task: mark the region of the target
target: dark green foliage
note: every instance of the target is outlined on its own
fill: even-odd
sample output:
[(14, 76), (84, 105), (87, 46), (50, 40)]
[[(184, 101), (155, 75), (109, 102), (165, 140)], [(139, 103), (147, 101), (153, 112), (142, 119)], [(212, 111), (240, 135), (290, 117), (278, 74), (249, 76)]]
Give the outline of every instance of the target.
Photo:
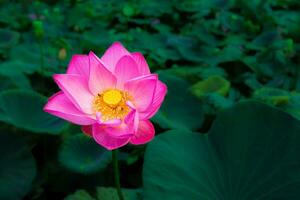
[(86, 174), (90, 173), (94, 173), (102, 169), (103, 170), (110, 163), (111, 159), (111, 152), (105, 149), (100, 146), (94, 141), (90, 137), (83, 135), (82, 133), (80, 134), (73, 135), (64, 139), (63, 143), (60, 150), (59, 157), (59, 161), (66, 167), (75, 172)]
[[(299, 199), (299, 149), (299, 145), (300, 93), (300, 0), (136, 0), (108, 0), (16, 1), (0, 0), (0, 163), (0, 200), (36, 199), (111, 199), (116, 198), (109, 152), (100, 147), (89, 137), (82, 134), (80, 128), (48, 114), (42, 110), (47, 98), (59, 90), (51, 77), (55, 74), (64, 73), (72, 54), (87, 54), (91, 50), (100, 56), (113, 41), (120, 41), (131, 51), (139, 51), (144, 54), (152, 72), (159, 74), (159, 78), (168, 85), (168, 94), (160, 110), (153, 119), (158, 137), (149, 145), (135, 146), (129, 145), (120, 149), (121, 185), (125, 189), (126, 199), (162, 199), (166, 200), (181, 199)], [(257, 102), (239, 102), (254, 98)]]
[(65, 125), (65, 121), (58, 119), (43, 111), (43, 107), (46, 102), (46, 98), (36, 93), (29, 91), (13, 90), (9, 90), (4, 92), (0, 93), (0, 120), (11, 124), (17, 127), (26, 129), (33, 132), (40, 133), (59, 134), (57, 133), (61, 132)]
[(23, 138), (14, 134), (10, 133), (1, 133), (0, 148), (0, 155), (1, 153), (0, 162), (1, 167), (0, 170), (0, 199), (7, 200), (15, 200), (22, 199), (25, 195), (31, 188), (31, 184), (36, 174), (36, 168), (34, 159), (32, 155)]
[(228, 200), (253, 199), (299, 199), (300, 175), (299, 167), (300, 161), (299, 155), (300, 129), (300, 122), (289, 115), (271, 107), (255, 102), (242, 102), (230, 109), (219, 114), (208, 134), (204, 135), (177, 130), (169, 131), (157, 137), (149, 145), (146, 151), (143, 178), (144, 176), (144, 190), (145, 200), (158, 199), (156, 200), (170, 199), (174, 200), (181, 199), (224, 199)]

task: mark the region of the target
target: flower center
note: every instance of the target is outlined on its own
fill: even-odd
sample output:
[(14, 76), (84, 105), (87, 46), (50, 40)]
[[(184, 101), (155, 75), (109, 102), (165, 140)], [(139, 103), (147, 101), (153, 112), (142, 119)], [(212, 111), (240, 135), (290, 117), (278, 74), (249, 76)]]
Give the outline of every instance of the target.
[(115, 119), (119, 119), (123, 120), (128, 113), (129, 113), (130, 109), (126, 104), (127, 100), (132, 101), (132, 99), (130, 95), (126, 92), (115, 89), (109, 89), (100, 94), (100, 93), (94, 98), (93, 107), (95, 113), (100, 111), (101, 115), (101, 120), (105, 121)]
[(112, 90), (109, 90), (103, 93), (103, 99), (104, 103), (106, 103), (108, 105), (112, 106), (116, 106), (121, 102), (122, 98), (122, 94), (119, 90), (115, 90), (116, 89)]

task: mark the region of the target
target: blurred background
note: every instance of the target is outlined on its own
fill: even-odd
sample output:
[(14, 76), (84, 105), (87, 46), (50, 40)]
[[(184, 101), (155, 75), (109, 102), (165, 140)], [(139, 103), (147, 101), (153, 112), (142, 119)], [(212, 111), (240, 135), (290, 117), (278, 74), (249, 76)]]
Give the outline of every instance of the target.
[[(284, 139), (279, 137), (283, 133), (295, 133), (300, 114), (300, 56), (300, 0), (132, 0), (128, 1), (118, 0), (46, 0), (42, 1), (22, 0), (0, 0), (0, 163), (0, 200), (32, 199), (37, 200), (49, 199), (102, 200), (117, 199), (113, 181), (110, 152), (97, 145), (93, 140), (82, 134), (80, 128), (44, 113), (42, 109), (48, 97), (59, 90), (50, 76), (59, 73), (64, 73), (72, 55), (88, 53), (91, 49), (100, 57), (113, 41), (120, 41), (131, 51), (138, 51), (143, 53), (152, 71), (158, 73), (161, 79), (168, 85), (169, 91), (166, 99), (160, 111), (153, 119), (155, 126), (158, 137), (167, 140), (168, 132), (196, 132), (201, 137), (218, 130), (220, 124), (228, 124), (228, 130), (241, 119), (242, 129), (234, 128), (233, 130), (245, 136), (235, 140), (229, 137), (228, 141), (214, 133), (212, 140), (222, 148), (221, 141), (227, 141), (229, 146), (248, 137), (246, 127), (261, 134), (264, 119), (278, 135), (265, 138), (270, 147), (278, 147), (280, 141), (286, 141), (282, 145), (288, 161), (281, 161), (274, 159), (273, 155), (266, 156), (266, 160), (275, 165), (292, 162), (294, 167), (289, 170), (295, 176), (283, 175), (275, 181), (275, 185), (285, 181), (284, 177), (298, 177), (294, 182), (299, 183), (299, 151), (291, 141), (300, 142), (299, 137), (291, 134)], [(231, 196), (221, 197), (224, 191), (238, 190), (239, 186), (221, 190), (217, 196), (204, 195), (197, 189), (189, 194), (179, 193), (176, 198), (169, 197), (170, 192), (174, 194), (185, 184), (200, 185), (199, 180), (191, 181), (194, 177), (200, 177), (202, 173), (185, 175), (185, 168), (197, 171), (193, 163), (198, 160), (180, 153), (170, 155), (173, 161), (167, 162), (158, 156), (172, 151), (157, 138), (148, 150), (145, 146), (127, 146), (120, 149), (121, 180), (126, 199), (202, 199), (244, 199), (239, 196)], [(174, 146), (173, 150), (185, 146), (199, 158), (208, 149), (198, 150), (202, 143), (193, 144), (198, 139), (192, 139), (190, 144), (176, 137), (167, 145)], [(236, 117), (236, 123), (228, 123), (222, 115), (217, 123), (215, 119), (224, 110), (228, 110), (227, 119)], [(278, 199), (297, 199), (296, 184), (288, 189), (290, 198), (286, 196)], [(150, 173), (158, 174), (158, 170), (171, 173), (162, 180)], [(176, 174), (181, 177), (168, 182), (163, 181)], [(257, 148), (257, 156), (270, 151)], [(252, 101), (246, 105), (235, 107), (242, 101)], [(225, 160), (233, 157), (224, 157), (220, 154), (215, 157)], [(230, 172), (223, 172), (226, 186), (227, 177)], [(246, 146), (250, 149), (257, 144), (254, 138), (252, 145)], [(242, 146), (237, 146), (234, 152), (242, 151)], [(215, 191), (222, 187), (215, 181)], [(257, 199), (270, 199), (267, 194)], [(272, 128), (274, 120), (280, 127)], [(256, 199), (249, 194), (246, 199)], [(179, 163), (187, 163), (182, 169)], [(252, 177), (263, 176), (259, 172)], [(243, 118), (244, 113), (253, 112)], [(225, 155), (239, 156), (234, 153)], [(190, 163), (182, 158), (191, 159)], [(161, 153), (152, 153), (160, 149)], [(242, 180), (242, 174), (236, 183)], [(180, 186), (175, 187), (176, 180)], [(243, 165), (246, 169), (246, 159)], [(203, 160), (202, 164), (210, 161)], [(145, 159), (148, 164), (143, 165)]]

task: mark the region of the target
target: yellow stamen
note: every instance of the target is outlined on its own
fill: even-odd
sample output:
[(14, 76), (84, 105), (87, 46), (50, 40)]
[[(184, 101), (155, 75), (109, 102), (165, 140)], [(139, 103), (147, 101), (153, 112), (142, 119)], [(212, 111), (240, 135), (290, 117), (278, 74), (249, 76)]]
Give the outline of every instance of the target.
[(122, 99), (122, 95), (120, 91), (115, 89), (111, 90), (109, 90), (103, 93), (103, 101), (107, 104), (113, 106), (115, 106), (119, 104)]
[(100, 111), (102, 118), (101, 116), (101, 120), (105, 121), (113, 119), (119, 119), (123, 120), (128, 113), (129, 113), (130, 109), (126, 104), (127, 101), (132, 101), (132, 99), (130, 95), (126, 92), (115, 89), (109, 89), (111, 90), (107, 90), (102, 93), (95, 96), (93, 104), (93, 108), (95, 113)]

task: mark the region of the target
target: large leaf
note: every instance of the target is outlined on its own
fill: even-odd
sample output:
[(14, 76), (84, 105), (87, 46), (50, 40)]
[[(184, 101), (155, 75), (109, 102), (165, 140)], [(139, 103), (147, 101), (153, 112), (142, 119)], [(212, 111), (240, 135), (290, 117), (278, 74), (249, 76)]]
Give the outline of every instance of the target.
[(180, 129), (195, 130), (201, 127), (203, 120), (203, 114), (201, 104), (189, 91), (190, 84), (185, 80), (175, 76), (166, 74), (167, 73), (161, 73), (159, 76), (160, 79), (167, 84), (168, 88), (168, 92), (165, 100), (160, 110), (157, 115), (152, 119), (163, 128), (173, 128)]
[(105, 149), (99, 145), (91, 138), (83, 134), (78, 134), (65, 138), (60, 150), (59, 155), (59, 160), (63, 166), (75, 172), (85, 174), (94, 173), (102, 169), (105, 169), (111, 160), (111, 152)]
[(29, 91), (14, 90), (4, 91), (5, 92), (0, 93), (0, 120), (4, 121), (13, 125), (17, 127), (22, 128), (37, 133), (42, 133), (57, 134), (62, 131), (65, 126), (65, 122), (62, 120), (52, 116), (42, 110), (46, 102), (46, 98), (36, 93)]
[[(97, 190), (97, 194), (98, 200), (119, 200), (118, 196), (117, 191), (115, 188), (107, 187), (98, 187)], [(141, 200), (141, 191), (138, 189), (128, 189), (122, 188), (122, 192), (124, 199), (125, 200)]]
[(257, 199), (299, 199), (300, 193), (300, 159), (299, 155), (300, 149), (300, 123), (290, 115), (264, 104), (248, 101), (239, 104), (222, 113), (218, 116), (207, 136), (196, 133), (183, 133), (183, 131), (169, 131), (157, 137), (149, 145), (146, 152), (143, 175), (144, 181), (145, 200), (180, 199), (222, 199), (226, 200)]
[(31, 188), (31, 184), (35, 176), (36, 172), (36, 168), (33, 156), (20, 136), (16, 136), (11, 134), (7, 134), (1, 133), (0, 148), (0, 166), (0, 199), (7, 200), (18, 200), (22, 199), (25, 195)]

